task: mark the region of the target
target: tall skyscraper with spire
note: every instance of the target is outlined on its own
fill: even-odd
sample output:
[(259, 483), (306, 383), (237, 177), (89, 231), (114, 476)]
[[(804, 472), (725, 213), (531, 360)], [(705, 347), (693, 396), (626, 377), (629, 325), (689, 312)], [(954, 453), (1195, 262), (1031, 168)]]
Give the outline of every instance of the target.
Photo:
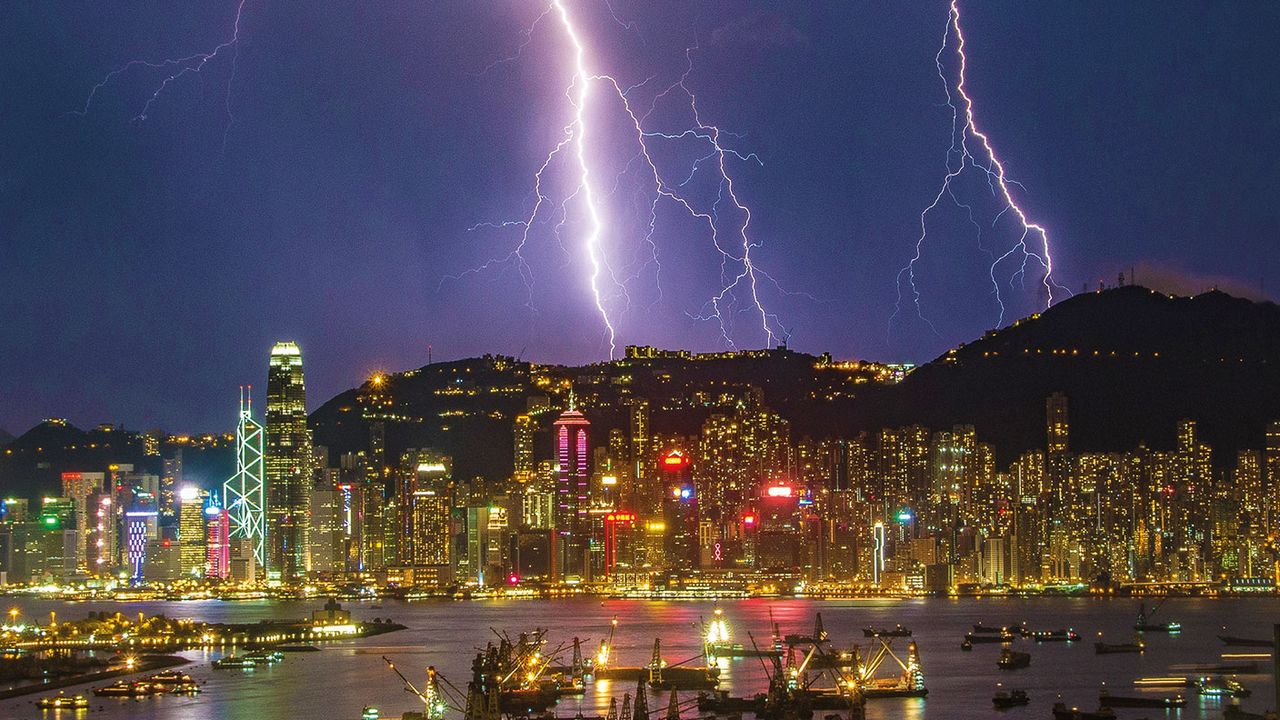
[(556, 457), (558, 468), (556, 487), (555, 530), (555, 573), (564, 578), (585, 576), (587, 571), (586, 557), (590, 532), (589, 509), (590, 450), (588, 435), (589, 422), (581, 412), (577, 410), (571, 393), (569, 408), (554, 423), (557, 451)]
[(267, 386), (267, 399), (265, 419), (265, 476), (267, 488), (267, 516), (269, 547), (268, 570), (286, 580), (304, 576), (309, 568), (309, 545), (312, 447), (311, 435), (307, 425), (306, 398), (301, 351), (295, 342), (277, 342), (271, 350)]

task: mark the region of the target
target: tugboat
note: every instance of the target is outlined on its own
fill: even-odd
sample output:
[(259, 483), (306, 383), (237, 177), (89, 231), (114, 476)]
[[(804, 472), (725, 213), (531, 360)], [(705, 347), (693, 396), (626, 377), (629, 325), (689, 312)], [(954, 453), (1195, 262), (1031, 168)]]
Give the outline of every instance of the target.
[(998, 668), (1006, 670), (1011, 670), (1029, 667), (1031, 661), (1031, 657), (1029, 653), (1017, 652), (1007, 648), (1002, 650), (998, 663)]
[(864, 636), (868, 638), (887, 637), (908, 637), (912, 636), (912, 631), (900, 624), (896, 624), (894, 628), (875, 628), (869, 627), (863, 628)]
[(60, 691), (56, 696), (50, 696), (41, 698), (36, 702), (38, 708), (55, 710), (66, 709), (87, 709), (89, 704), (87, 699), (83, 695), (67, 696), (64, 692)]
[(1002, 710), (1029, 704), (1030, 699), (1025, 690), (1017, 689), (1008, 690), (1002, 689), (998, 689), (993, 697), (992, 701), (995, 709)]
[(1082, 711), (1075, 707), (1069, 708), (1062, 702), (1056, 702), (1052, 709), (1055, 720), (1115, 720), (1116, 714), (1112, 709), (1104, 706), (1093, 712)]
[[(1152, 622), (1149, 615), (1146, 612), (1145, 603), (1141, 603), (1139, 612), (1136, 624), (1134, 625), (1134, 629), (1139, 632), (1160, 632), (1173, 634), (1181, 632), (1181, 625), (1178, 621)], [(1151, 617), (1155, 614), (1164, 602), (1163, 600), (1154, 606), (1151, 612)]]

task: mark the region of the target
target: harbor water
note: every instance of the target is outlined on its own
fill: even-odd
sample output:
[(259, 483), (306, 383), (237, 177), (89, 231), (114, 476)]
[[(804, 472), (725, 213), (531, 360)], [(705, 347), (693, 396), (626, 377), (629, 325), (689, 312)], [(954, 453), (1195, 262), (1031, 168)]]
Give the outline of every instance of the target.
[[(383, 602), (346, 604), (356, 619), (390, 618), (408, 629), (369, 638), (324, 644), (321, 652), (292, 653), (280, 664), (248, 670), (213, 670), (210, 665), (220, 652), (184, 652), (194, 663), (182, 668), (203, 683), (203, 692), (193, 697), (168, 696), (130, 700), (91, 697), (91, 710), (73, 716), (97, 719), (214, 720), (358, 720), (364, 707), (377, 706), (390, 719), (422, 706), (381, 659), (386, 655), (415, 682), (423, 681), (428, 664), (460, 689), (466, 686), (472, 657), (499, 630), (513, 635), (537, 627), (546, 628), (551, 646), (582, 638), (584, 654), (592, 654), (617, 618), (612, 657), (614, 665), (639, 666), (648, 663), (656, 636), (660, 638), (667, 663), (700, 662), (701, 626), (720, 607), (734, 643), (769, 645), (771, 617), (784, 634), (810, 634), (818, 611), (836, 648), (869, 647), (862, 628), (904, 625), (914, 632), (929, 693), (927, 698), (869, 699), (866, 716), (871, 720), (939, 720), (957, 718), (1050, 718), (1054, 701), (1093, 711), (1103, 684), (1115, 695), (1184, 695), (1190, 700), (1183, 710), (1118, 710), (1119, 718), (1221, 718), (1224, 700), (1196, 696), (1194, 690), (1137, 690), (1132, 681), (1142, 677), (1196, 674), (1179, 666), (1243, 662), (1231, 654), (1268, 652), (1264, 649), (1225, 647), (1216, 635), (1268, 638), (1280, 617), (1280, 599), (1170, 599), (1153, 619), (1181, 621), (1181, 634), (1146, 634), (1146, 653), (1095, 655), (1094, 641), (1132, 642), (1139, 600), (1086, 598), (855, 600), (754, 599), (719, 602), (577, 599), (548, 600)], [(306, 617), (324, 601), (71, 603), (19, 599), (12, 602), (26, 618), (45, 618), (55, 610), (60, 621), (79, 618), (92, 611), (157, 614), (215, 622), (249, 622)], [(978, 622), (994, 626), (1024, 622), (1032, 630), (1074, 628), (1083, 638), (1077, 643), (1016, 640), (1014, 647), (1033, 656), (1029, 668), (1011, 671), (997, 670), (999, 644), (976, 644), (969, 653), (960, 648), (965, 633)], [(554, 711), (562, 717), (604, 715), (610, 698), (636, 691), (633, 683), (591, 682), (584, 697), (562, 699)], [(764, 690), (767, 678), (760, 658), (721, 660), (721, 689), (747, 696)], [(1257, 673), (1236, 676), (1252, 693), (1243, 706), (1258, 713), (1274, 705), (1270, 659), (1261, 659)], [(0, 702), (0, 719), (55, 717), (34, 707), (38, 694)], [(1028, 691), (1031, 705), (996, 712), (990, 700), (998, 684)], [(650, 708), (665, 711), (670, 692), (650, 692)], [(892, 647), (905, 660), (906, 640), (897, 638)], [(90, 686), (76, 686), (66, 692), (88, 692)], [(898, 671), (890, 660), (881, 673)]]

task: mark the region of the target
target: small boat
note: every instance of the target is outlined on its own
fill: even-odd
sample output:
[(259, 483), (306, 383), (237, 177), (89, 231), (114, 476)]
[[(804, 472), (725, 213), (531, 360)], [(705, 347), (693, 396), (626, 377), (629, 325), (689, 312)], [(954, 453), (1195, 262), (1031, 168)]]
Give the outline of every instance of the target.
[(1247, 697), (1252, 693), (1238, 681), (1233, 678), (1202, 676), (1192, 681), (1192, 685), (1200, 695), (1211, 697), (1233, 697), (1238, 698)]
[(1142, 653), (1144, 652), (1145, 646), (1143, 642), (1125, 643), (1116, 643), (1112, 644), (1101, 642), (1095, 642), (1095, 648), (1096, 654)]
[(1275, 646), (1273, 640), (1246, 638), (1231, 636), (1218, 635), (1218, 638), (1222, 641), (1224, 645), (1242, 647), (1260, 647), (1271, 648)]
[(893, 628), (875, 628), (869, 627), (863, 628), (864, 636), (869, 638), (882, 637), (911, 637), (912, 631), (899, 623)]
[(1186, 706), (1187, 700), (1181, 695), (1169, 697), (1121, 696), (1111, 695), (1105, 688), (1100, 692), (1099, 701), (1100, 705), (1106, 707), (1155, 708), (1181, 708)]
[(1060, 629), (1056, 630), (1050, 630), (1034, 631), (1022, 630), (1023, 637), (1031, 638), (1038, 642), (1064, 641), (1071, 642), (1080, 641), (1080, 635), (1072, 629)]
[(1010, 670), (1029, 667), (1031, 661), (1031, 657), (1029, 653), (1017, 652), (1006, 648), (1002, 650), (998, 663), (999, 669)]
[(1029, 704), (1030, 699), (1026, 691), (1020, 689), (1006, 690), (1001, 689), (996, 692), (992, 700), (993, 704), (996, 709), (1006, 709), (1018, 706)]
[(89, 704), (86, 697), (82, 695), (68, 696), (63, 692), (60, 691), (57, 695), (44, 697), (40, 698), (36, 703), (38, 708), (55, 710), (66, 709), (87, 709)]
[(970, 639), (966, 637), (966, 638), (961, 644), (960, 649), (963, 651), (971, 651), (973, 648), (973, 644)]
[(1075, 707), (1069, 708), (1062, 702), (1054, 703), (1052, 711), (1055, 720), (1115, 720), (1117, 714), (1111, 709), (1104, 706), (1093, 712), (1082, 711)]

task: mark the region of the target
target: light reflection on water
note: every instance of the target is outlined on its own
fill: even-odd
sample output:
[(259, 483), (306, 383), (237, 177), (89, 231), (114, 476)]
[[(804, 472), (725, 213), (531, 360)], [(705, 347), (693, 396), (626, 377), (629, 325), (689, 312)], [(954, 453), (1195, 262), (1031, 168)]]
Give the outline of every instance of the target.
[[(1101, 682), (1127, 693), (1135, 677), (1167, 674), (1173, 664), (1216, 662), (1223, 648), (1215, 636), (1228, 624), (1233, 635), (1269, 637), (1272, 622), (1280, 621), (1280, 600), (1170, 600), (1159, 612), (1184, 624), (1181, 636), (1149, 635), (1145, 655), (1094, 655), (1092, 644), (1100, 630), (1111, 643), (1130, 639), (1138, 601), (1045, 598), (1030, 600), (1011, 599), (818, 601), (755, 599), (720, 603), (735, 642), (769, 644), (771, 616), (784, 633), (810, 633), (816, 611), (822, 611), (825, 628), (839, 647), (868, 644), (860, 628), (901, 623), (914, 629), (930, 694), (928, 699), (887, 699), (868, 702), (869, 720), (932, 720), (997, 716), (1014, 720), (1049, 717), (1049, 707), (1059, 696), (1070, 705), (1093, 709)], [(494, 636), (491, 627), (514, 634), (537, 626), (548, 628), (552, 645), (581, 637), (585, 653), (591, 653), (608, 634), (611, 617), (619, 619), (612, 658), (617, 665), (639, 666), (648, 662), (655, 636), (662, 638), (663, 656), (672, 664), (700, 653), (699, 621), (712, 616), (712, 603), (574, 599), (550, 601), (523, 601), (387, 603), (379, 610), (358, 603), (350, 606), (356, 618), (388, 617), (409, 627), (402, 632), (326, 645), (324, 652), (291, 654), (282, 665), (248, 671), (213, 671), (208, 664), (220, 654), (191, 651), (187, 671), (206, 684), (200, 696), (135, 700), (92, 699), (91, 712), (78, 716), (63, 714), (57, 718), (188, 720), (358, 719), (364, 705), (377, 705), (388, 718), (418, 707), (380, 657), (385, 654), (417, 682), (429, 664), (458, 686), (464, 688), (474, 651)], [(214, 621), (253, 622), (262, 619), (302, 618), (322, 603), (219, 602), (153, 603), (58, 603), (18, 600), (24, 617), (46, 617), (54, 609), (62, 619), (77, 618), (92, 610), (156, 613)], [(1038, 630), (1073, 626), (1085, 639), (1076, 644), (1018, 642), (1034, 658), (1030, 668), (1009, 673), (996, 670), (997, 645), (977, 645), (972, 652), (960, 652), (959, 641), (973, 623), (1000, 624), (1024, 620)], [(557, 714), (604, 715), (611, 697), (636, 690), (632, 682), (598, 680), (583, 697), (562, 699)], [(736, 695), (761, 692), (766, 681), (759, 658), (722, 661), (722, 688)], [(997, 682), (1029, 691), (1033, 704), (1001, 713), (993, 711), (989, 700)], [(1254, 693), (1245, 706), (1258, 711), (1273, 705), (1269, 663), (1260, 674), (1240, 677)], [(53, 718), (36, 709), (32, 697), (0, 702), (0, 718)], [(1221, 716), (1221, 703), (1192, 697), (1187, 709), (1167, 715), (1187, 720)], [(665, 709), (668, 695), (650, 696), (650, 709)], [(1166, 717), (1163, 711), (1145, 710), (1132, 717)]]

